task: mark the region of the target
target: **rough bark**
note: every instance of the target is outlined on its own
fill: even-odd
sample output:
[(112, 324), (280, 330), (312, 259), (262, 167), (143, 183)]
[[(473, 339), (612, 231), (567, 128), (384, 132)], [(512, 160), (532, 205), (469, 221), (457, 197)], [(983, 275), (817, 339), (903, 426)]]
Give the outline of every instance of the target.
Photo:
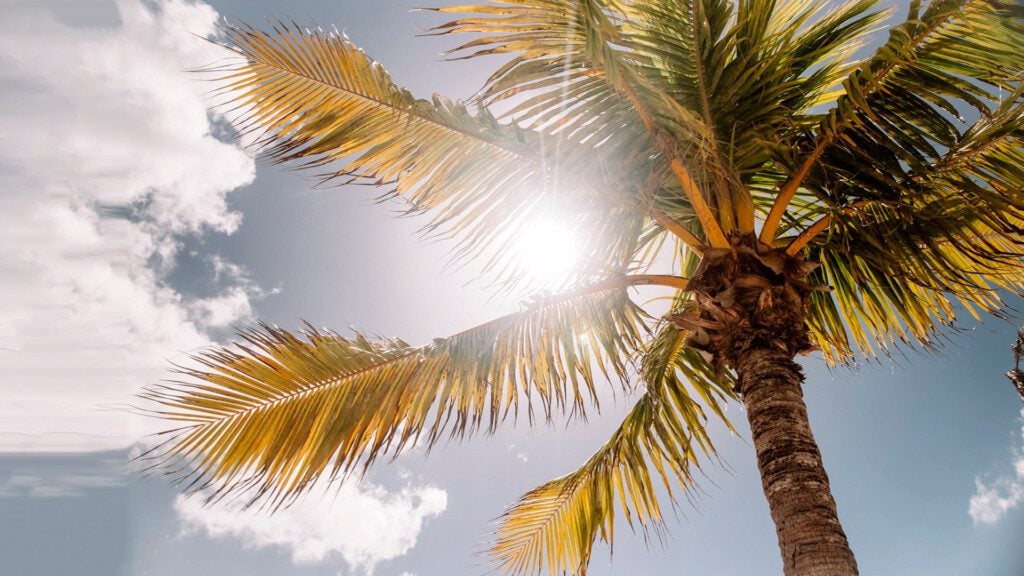
[(811, 431), (801, 388), (803, 377), (799, 365), (784, 352), (773, 349), (750, 349), (741, 354), (736, 367), (739, 378), (739, 389), (748, 416), (763, 487), (776, 528), (785, 576), (846, 576), (858, 574), (856, 561), (838, 518), (836, 506), (818, 448)]

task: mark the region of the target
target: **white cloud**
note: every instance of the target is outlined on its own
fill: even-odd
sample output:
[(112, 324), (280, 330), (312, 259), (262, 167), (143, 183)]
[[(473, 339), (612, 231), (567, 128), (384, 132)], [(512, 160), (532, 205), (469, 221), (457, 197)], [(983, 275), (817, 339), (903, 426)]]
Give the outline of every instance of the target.
[[(519, 462), (524, 464), (528, 463), (529, 459), (528, 454), (523, 451), (515, 451), (515, 457)], [(515, 450), (516, 446), (511, 443), (507, 445), (507, 451), (511, 453)]]
[(237, 146), (214, 138), (202, 93), (210, 87), (184, 71), (224, 59), (224, 50), (200, 37), (212, 34), (218, 14), (206, 4), (177, 0), (119, 0), (121, 25), (110, 29), (75, 29), (60, 23), (44, 8), (22, 5), (6, 8), (0, 23), (0, 203), (0, 281), (0, 373), (4, 374), (4, 402), (0, 404), (0, 450), (87, 450), (127, 446), (154, 425), (99, 406), (129, 402), (134, 392), (165, 377), (167, 362), (208, 343), (207, 329), (247, 320), (252, 313), (251, 299), (261, 294), (250, 281), (239, 281), (205, 300), (190, 300), (165, 283), (184, 234), (231, 233), (241, 224), (240, 215), (228, 208), (227, 193), (253, 180), (254, 161)]
[[(1014, 474), (1000, 477), (990, 482), (986, 482), (978, 478), (975, 479), (976, 491), (970, 500), (968, 512), (975, 524), (995, 524), (1008, 512), (1024, 503), (1024, 442), (1015, 455), (1014, 468)], [(1020, 416), (1024, 421), (1024, 409)], [(1022, 440), (1024, 440), (1024, 428), (1022, 428)]]
[(424, 523), (429, 519), (439, 515), (447, 508), (447, 492), (434, 486), (407, 486), (395, 492), (365, 481), (360, 483), (352, 481), (333, 487), (325, 487), (314, 491), (292, 506), (272, 514), (255, 510), (242, 510), (240, 504), (220, 504), (204, 507), (200, 498), (179, 497), (174, 506), (186, 533), (201, 531), (212, 537), (237, 539), (245, 546), (254, 548), (277, 547), (286, 550), (295, 564), (307, 564), (343, 560), (351, 571), (371, 574), (378, 563), (404, 555), (414, 547)]
[(252, 310), (250, 298), (251, 294), (243, 287), (236, 286), (219, 295), (194, 301), (191, 306), (195, 320), (201, 325), (209, 327), (227, 327), (240, 318), (248, 318), (252, 316)]

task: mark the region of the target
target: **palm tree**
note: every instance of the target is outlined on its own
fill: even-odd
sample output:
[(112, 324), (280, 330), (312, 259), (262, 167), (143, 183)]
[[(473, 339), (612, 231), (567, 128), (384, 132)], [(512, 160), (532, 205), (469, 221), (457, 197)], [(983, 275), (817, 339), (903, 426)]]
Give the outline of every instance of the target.
[[(422, 101), (396, 85), (384, 69), (339, 34), (281, 24), (268, 31), (233, 25), (224, 32), (239, 62), (219, 69), (224, 93), (239, 108), (241, 131), (255, 134), (268, 157), (315, 171), (328, 181), (375, 183), (425, 217), (427, 230), (455, 238), (455, 261), (475, 260), (500, 289), (520, 292), (531, 287), (509, 250), (529, 221), (559, 213), (581, 239), (584, 262), (561, 287), (526, 300), (519, 311), (426, 345), (312, 329), (297, 334), (265, 325), (241, 332), (242, 344), (206, 351), (180, 381), (147, 392), (165, 418), (182, 423), (150, 457), (214, 500), (229, 495), (274, 508), (286, 505), (319, 479), (344, 477), (407, 448), (492, 430), (522, 411), (532, 421), (586, 415), (606, 380), (637, 388), (636, 402), (611, 439), (577, 469), (528, 492), (503, 515), (489, 551), (501, 572), (585, 573), (595, 539), (611, 540), (616, 510), (636, 530), (662, 530), (660, 496), (674, 499), (693, 484), (700, 456), (715, 453), (705, 425), (734, 400), (744, 407), (787, 575), (857, 574), (802, 398), (803, 377), (795, 356), (817, 350), (832, 365), (887, 352), (907, 342), (932, 347), (957, 314), (998, 313), (1003, 295), (1021, 293), (1024, 277), (1020, 264), (1024, 192), (1024, 9), (998, 0), (917, 0), (873, 54), (864, 48), (887, 15), (868, 0), (584, 0), (497, 0), (493, 3), (436, 9), (464, 16), (434, 29), (434, 35), (471, 34), (450, 56), (465, 59), (497, 54), (507, 57), (470, 105), (438, 96)], [(661, 285), (674, 291), (668, 313), (653, 314), (631, 300), (631, 287)]]
[(1015, 360), (1014, 368), (1009, 371), (1007, 375), (1013, 385), (1023, 401), (1024, 399), (1024, 371), (1020, 367), (1021, 360), (1024, 355), (1024, 328), (1019, 328), (1015, 341), (1011, 346), (1011, 351)]

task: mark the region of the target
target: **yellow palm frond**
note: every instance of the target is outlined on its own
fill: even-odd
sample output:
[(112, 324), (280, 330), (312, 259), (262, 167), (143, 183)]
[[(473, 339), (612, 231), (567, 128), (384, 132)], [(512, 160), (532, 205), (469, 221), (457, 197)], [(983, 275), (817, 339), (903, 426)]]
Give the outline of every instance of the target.
[(661, 531), (664, 517), (657, 496), (659, 484), (674, 503), (677, 491), (690, 489), (694, 482), (694, 467), (699, 467), (698, 457), (715, 453), (706, 431), (706, 416), (702, 405), (708, 407), (731, 428), (721, 406), (731, 395), (732, 376), (715, 374), (713, 368), (695, 351), (682, 346), (685, 335), (672, 323), (662, 323), (661, 329), (646, 349), (642, 371), (647, 389), (606, 444), (598, 452), (572, 473), (548, 482), (526, 493), (503, 515), (488, 553), (500, 572), (508, 574), (585, 574), (596, 538), (611, 543), (614, 537), (614, 518), (617, 509), (633, 529)]
[(510, 414), (517, 417), (522, 402), (531, 421), (537, 414), (549, 421), (556, 413), (584, 416), (588, 405), (597, 402), (595, 368), (606, 378), (616, 376), (626, 383), (627, 362), (639, 344), (644, 325), (644, 314), (628, 299), (624, 282), (614, 279), (588, 288), (535, 300), (522, 310), (425, 346), (412, 346), (399, 339), (375, 340), (359, 333), (347, 338), (331, 332), (307, 331), (305, 338), (277, 328), (242, 331), (244, 342), (233, 348), (217, 348), (195, 357), (204, 368), (183, 370), (189, 380), (151, 389), (145, 397), (160, 404), (159, 414), (185, 424), (154, 456), (157, 467), (166, 470), (184, 464), (182, 480), (188, 479), (194, 489), (213, 488), (212, 498), (250, 488), (272, 508), (285, 504), (325, 473), (335, 478), (420, 441), (429, 446), (446, 436), (462, 438), (482, 429), (491, 431)]
[[(509, 253), (521, 225), (549, 212), (572, 214), (580, 231), (580, 240), (588, 254), (609, 254), (605, 247), (631, 235), (635, 220), (616, 216), (630, 206), (614, 186), (597, 187), (592, 163), (603, 155), (602, 151), (499, 122), (485, 108), (473, 109), (436, 95), (432, 101), (418, 99), (395, 84), (384, 68), (339, 34), (279, 25), (270, 33), (243, 26), (226, 29), (229, 45), (244, 61), (219, 68), (223, 92), (241, 113), (240, 130), (259, 134), (257, 143), (269, 158), (319, 172), (324, 179), (340, 182), (358, 181), (382, 186), (409, 203), (412, 211), (426, 211), (431, 219), (425, 230), (455, 235), (459, 242), (453, 252), (456, 260), (486, 254), (485, 271), (505, 270), (498, 282), (523, 277)], [(596, 267), (613, 267), (624, 258), (621, 250), (595, 263)]]

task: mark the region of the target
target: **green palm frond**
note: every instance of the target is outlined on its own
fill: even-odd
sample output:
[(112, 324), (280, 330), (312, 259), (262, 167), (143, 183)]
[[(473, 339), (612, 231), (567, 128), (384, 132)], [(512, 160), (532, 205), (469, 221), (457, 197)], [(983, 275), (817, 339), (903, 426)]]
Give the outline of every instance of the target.
[(820, 255), (821, 268), (812, 279), (818, 279), (831, 288), (831, 292), (811, 294), (808, 312), (808, 324), (826, 360), (831, 363), (843, 363), (853, 360), (853, 346), (870, 357), (880, 351), (891, 351), (893, 344), (919, 343), (934, 348), (937, 327), (951, 324), (955, 319), (954, 310), (945, 292), (922, 286), (906, 278), (889, 275), (855, 256), (846, 257), (829, 252)]
[[(848, 327), (856, 347), (863, 353), (873, 355), (878, 349), (887, 350), (895, 343), (914, 343), (929, 347), (935, 346), (938, 328), (955, 323), (957, 306), (976, 318), (982, 313), (998, 315), (1004, 306), (1003, 296), (1022, 294), (1024, 274), (1012, 256), (1020, 251), (1019, 242), (1006, 239), (1000, 232), (990, 231), (975, 221), (960, 227), (952, 226), (924, 243), (913, 243), (913, 235), (898, 230), (890, 235), (881, 235), (869, 225), (853, 233), (838, 232), (835, 245), (848, 247), (848, 251), (812, 249), (812, 257), (823, 264), (817, 281), (832, 288), (831, 292), (812, 294), (808, 320), (829, 362), (851, 360), (852, 352), (846, 333)], [(978, 257), (976, 247), (984, 244), (993, 251), (991, 258)], [(961, 245), (943, 238), (963, 237), (967, 244)]]
[(841, 82), (858, 63), (850, 57), (867, 41), (868, 36), (888, 13), (876, 10), (877, 0), (857, 0), (832, 7), (828, 2), (796, 0), (788, 2), (741, 2), (738, 29), (734, 32), (737, 55), (727, 65), (718, 84), (709, 91), (714, 95), (709, 107), (718, 112), (718, 131), (729, 139), (728, 155), (735, 169), (746, 184), (755, 188), (752, 178), (757, 174), (765, 175), (764, 168), (773, 157), (786, 153), (786, 137), (809, 127), (816, 117), (816, 108), (834, 100)]
[(454, 21), (437, 28), (439, 34), (466, 32), (481, 35), (454, 51), (467, 57), (504, 53), (517, 55), (490, 77), (484, 93), (491, 101), (522, 97), (509, 113), (542, 125), (553, 123), (616, 149), (619, 156), (640, 160), (646, 139), (629, 96), (633, 92), (659, 128), (671, 136), (673, 146), (702, 189), (716, 191), (719, 217), (728, 230), (737, 222), (743, 230), (753, 229), (753, 200), (742, 182), (769, 160), (769, 150), (785, 141), (781, 134), (792, 129), (794, 118), (816, 104), (850, 69), (843, 61), (879, 17), (868, 0), (848, 4), (833, 14), (815, 19), (824, 2), (747, 2), (737, 6), (716, 0), (692, 2), (622, 2), (602, 0), (546, 2), (532, 1), (441, 8), (445, 12), (477, 12), (475, 16)]
[(987, 0), (936, 0), (922, 11), (919, 2), (912, 2), (908, 21), (891, 29), (889, 39), (870, 59), (851, 73), (844, 83), (845, 92), (821, 122), (817, 136), (792, 149), (802, 150), (805, 155), (781, 160), (794, 173), (810, 169), (801, 184), (811, 190), (828, 206), (841, 206), (862, 198), (898, 202), (915, 190), (914, 175), (928, 171), (948, 150), (958, 148), (965, 136), (960, 127), (970, 115), (989, 117), (1001, 100), (1000, 93), (1014, 93), (1024, 71), (1024, 54), (1015, 46), (1024, 34), (1024, 9), (1016, 5)]
[(719, 377), (698, 352), (681, 346), (685, 336), (672, 323), (664, 323), (646, 350), (642, 372), (647, 389), (606, 444), (579, 468), (569, 474), (546, 483), (525, 494), (503, 515), (488, 553), (501, 573), (528, 574), (546, 572), (550, 574), (585, 574), (596, 538), (611, 543), (614, 537), (614, 519), (617, 508), (632, 529), (661, 531), (664, 516), (658, 498), (659, 486), (674, 503), (677, 489), (690, 489), (695, 481), (693, 467), (699, 467), (698, 456), (714, 454), (714, 448), (706, 432), (707, 418), (701, 405), (708, 406), (729, 426), (721, 406), (731, 395), (731, 376)]
[(830, 91), (850, 68), (845, 58), (860, 45), (871, 26), (878, 22), (882, 14), (872, 11), (874, 0), (852, 1), (821, 17), (825, 2), (767, 0), (733, 3), (713, 0), (679, 2), (669, 1), (628, 3), (624, 41), (634, 52), (648, 55), (652, 80), (703, 120), (710, 142), (700, 168), (702, 188), (716, 190), (719, 216), (725, 227), (753, 231), (757, 202), (770, 205), (771, 199), (753, 194), (776, 186), (778, 181), (770, 180), (757, 184), (755, 175), (763, 175), (775, 147), (785, 146), (786, 135), (808, 122), (806, 112), (826, 99)]
[(754, 0), (735, 4), (719, 0), (685, 1), (629, 2), (624, 35), (630, 49), (648, 56), (652, 68), (649, 74), (678, 100), (702, 119), (715, 136), (720, 152), (742, 175), (759, 166), (768, 159), (744, 159), (744, 150), (761, 149), (784, 130), (791, 130), (794, 119), (823, 100), (850, 67), (844, 57), (862, 41), (864, 35), (882, 14), (870, 11), (875, 2), (868, 0), (847, 3), (822, 16), (826, 3), (801, 0), (783, 2)]
[(643, 145), (638, 151), (637, 140), (651, 147), (646, 131), (638, 122), (634, 106), (622, 90), (623, 83), (628, 83), (654, 111), (656, 118), (668, 129), (691, 137), (699, 133), (699, 122), (656, 86), (646, 81), (637, 71), (637, 54), (622, 49), (622, 19), (605, 0), (529, 0), (498, 2), (494, 5), (469, 5), (439, 8), (439, 12), (475, 14), (434, 28), (437, 34), (470, 33), (479, 36), (451, 51), (461, 59), (496, 54), (516, 54), (489, 77), (482, 94), (491, 103), (519, 97), (508, 113), (535, 126), (552, 126), (563, 132), (574, 134), (629, 154), (629, 158), (642, 160)]
[[(935, 161), (910, 176), (914, 186), (907, 186), (901, 202), (866, 202), (855, 210), (833, 212), (828, 232), (816, 238), (809, 257), (823, 262), (820, 281), (834, 287), (835, 300), (827, 307), (824, 296), (819, 297), (820, 308), (815, 315), (822, 331), (826, 317), (832, 327), (826, 340), (840, 349), (845, 347), (838, 318), (847, 318), (856, 347), (865, 352), (897, 342), (916, 342), (932, 346), (937, 327), (955, 321), (953, 302), (976, 317), (981, 313), (997, 313), (1003, 305), (1002, 295), (1020, 294), (1024, 279), (1020, 269), (1021, 231), (1024, 224), (1024, 170), (1024, 89), (1020, 87), (1005, 96), (1001, 104), (966, 130), (958, 143)], [(807, 212), (820, 217), (823, 209), (818, 205), (808, 205)], [(849, 349), (835, 358), (848, 357)]]
[[(790, 218), (783, 228), (801, 232), (790, 251), (811, 242), (808, 257), (823, 264), (815, 279), (834, 288), (832, 293), (812, 295), (809, 323), (828, 360), (850, 360), (854, 347), (869, 355), (903, 342), (934, 346), (941, 326), (955, 323), (957, 306), (970, 314), (997, 313), (1004, 303), (1000, 295), (1019, 293), (1024, 277), (1019, 270), (1024, 202), (1019, 194), (1024, 187), (1024, 140), (1023, 55), (1012, 47), (1012, 39), (1024, 36), (1024, 10), (998, 1), (938, 0), (923, 10), (913, 3), (909, 20), (891, 31), (889, 42), (846, 79), (844, 94), (822, 124), (812, 152), (802, 160), (809, 171), (802, 184), (812, 197), (790, 205)], [(973, 114), (978, 119), (969, 125), (964, 117)]]
[(156, 454), (156, 466), (165, 470), (184, 464), (181, 480), (190, 482), (194, 489), (213, 488), (213, 498), (251, 488), (253, 501), (262, 500), (273, 508), (287, 503), (325, 473), (334, 478), (419, 442), (428, 447), (445, 437), (464, 438), (481, 429), (492, 431), (508, 416), (518, 417), (522, 403), (531, 422), (537, 415), (548, 421), (560, 412), (584, 418), (588, 405), (597, 403), (597, 374), (626, 382), (627, 359), (633, 356), (645, 329), (643, 312), (630, 301), (623, 282), (612, 280), (589, 288), (531, 301), (525, 309), (425, 346), (412, 346), (399, 339), (375, 340), (359, 333), (347, 338), (334, 333), (311, 330), (303, 336), (267, 326), (241, 332), (244, 342), (233, 348), (216, 348), (195, 358), (204, 368), (183, 370), (188, 380), (151, 389), (145, 397), (161, 404), (160, 415), (184, 424)]

